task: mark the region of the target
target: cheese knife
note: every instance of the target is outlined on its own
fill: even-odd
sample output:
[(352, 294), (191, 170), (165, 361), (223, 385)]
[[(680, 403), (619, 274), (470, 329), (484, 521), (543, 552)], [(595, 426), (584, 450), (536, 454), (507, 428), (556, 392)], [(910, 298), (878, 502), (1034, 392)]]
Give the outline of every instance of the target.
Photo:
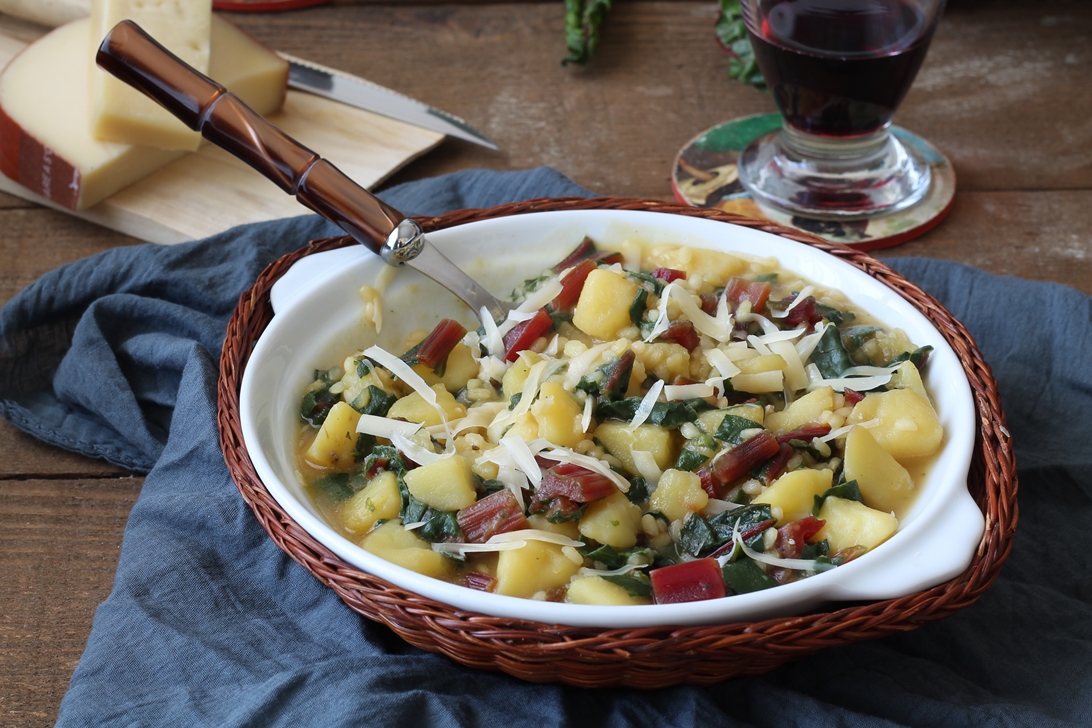
[[(287, 54), (278, 52), (289, 64), (288, 87), (311, 93), (423, 128), (474, 143), (494, 150), (498, 148), (490, 139), (467, 124), (463, 119), (370, 81)], [(0, 12), (49, 27), (55, 27), (90, 14), (91, 0), (0, 0)]]

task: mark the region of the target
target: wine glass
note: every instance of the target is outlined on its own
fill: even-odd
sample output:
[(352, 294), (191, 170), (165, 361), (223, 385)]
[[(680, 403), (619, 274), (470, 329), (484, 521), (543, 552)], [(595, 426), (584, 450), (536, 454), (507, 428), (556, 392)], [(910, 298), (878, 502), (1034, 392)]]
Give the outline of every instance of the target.
[(913, 146), (905, 145), (889, 132), (892, 116), (907, 92), (924, 59), (944, 5), (944, 0), (742, 0), (743, 15), (758, 64), (782, 116), (782, 129), (755, 140), (739, 155), (739, 180), (757, 201), (798, 214), (821, 219), (865, 219), (907, 208), (925, 195), (930, 185), (930, 165)]

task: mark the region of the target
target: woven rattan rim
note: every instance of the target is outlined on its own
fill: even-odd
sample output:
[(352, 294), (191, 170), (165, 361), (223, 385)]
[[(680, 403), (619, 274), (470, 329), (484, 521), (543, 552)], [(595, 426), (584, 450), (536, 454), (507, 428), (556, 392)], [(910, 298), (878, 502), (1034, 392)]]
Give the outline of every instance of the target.
[(426, 231), (474, 221), (539, 211), (603, 209), (638, 210), (706, 218), (766, 231), (822, 249), (871, 275), (900, 294), (932, 322), (958, 354), (973, 391), (978, 427), (969, 480), (972, 496), (985, 515), (986, 531), (967, 570), (948, 582), (902, 598), (859, 604), (834, 605), (802, 616), (712, 626), (621, 629), (578, 628), (493, 617), (458, 610), (407, 591), (345, 563), (291, 520), (262, 484), (243, 445), (239, 408), (241, 377), (255, 342), (271, 320), (270, 287), (292, 264), (307, 255), (356, 243), (346, 237), (323, 239), (274, 261), (241, 298), (229, 323), (221, 359), (218, 420), (222, 447), (230, 473), (240, 492), (274, 542), (340, 596), (350, 608), (369, 619), (386, 624), (409, 643), (479, 669), (496, 670), (533, 682), (560, 682), (585, 687), (621, 685), (646, 689), (684, 683), (708, 685), (738, 675), (758, 674), (822, 649), (909, 630), (945, 617), (975, 602), (996, 578), (1010, 550), (1017, 521), (1017, 480), (1014, 455), (994, 377), (967, 329), (934, 298), (884, 264), (862, 252), (763, 221), (717, 211), (655, 201), (618, 198), (553, 198), (514, 203), (487, 209), (465, 209), (434, 218), (417, 218)]

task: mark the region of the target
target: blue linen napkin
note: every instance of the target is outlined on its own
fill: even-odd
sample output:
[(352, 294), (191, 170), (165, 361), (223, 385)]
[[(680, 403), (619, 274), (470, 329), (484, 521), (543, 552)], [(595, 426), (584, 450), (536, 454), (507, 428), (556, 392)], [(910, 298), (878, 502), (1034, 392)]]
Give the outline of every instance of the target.
[[(60, 709), (61, 726), (182, 725), (631, 726), (1063, 725), (1083, 723), (1092, 705), (1092, 563), (1085, 531), (1092, 522), (1092, 306), (1088, 297), (1068, 287), (998, 277), (954, 263), (898, 258), (889, 262), (948, 306), (974, 335), (998, 379), (1019, 459), (1021, 520), (1012, 556), (995, 584), (979, 602), (949, 618), (908, 633), (831, 649), (756, 677), (730, 680), (709, 688), (587, 690), (526, 683), (504, 675), (475, 671), (411, 647), (384, 627), (362, 619), (270, 542), (231, 482), (219, 450), (216, 426), (217, 362), (227, 320), (239, 296), (270, 261), (312, 239), (338, 233), (314, 215), (235, 229), (202, 241), (170, 247), (149, 245), (113, 250), (50, 272), (0, 309), (0, 415), (47, 442), (149, 474), (126, 527), (113, 591), (96, 612), (91, 635)], [(550, 169), (517, 173), (465, 172), (392, 188), (382, 197), (408, 214), (437, 214), (459, 207), (484, 207), (532, 197), (589, 194)]]

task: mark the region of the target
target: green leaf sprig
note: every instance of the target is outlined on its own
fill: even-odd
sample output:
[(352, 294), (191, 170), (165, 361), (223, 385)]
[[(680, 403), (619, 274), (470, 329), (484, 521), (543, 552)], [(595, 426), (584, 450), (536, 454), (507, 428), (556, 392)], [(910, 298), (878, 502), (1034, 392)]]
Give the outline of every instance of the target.
[(585, 66), (599, 43), (601, 26), (612, 7), (612, 0), (565, 0), (565, 20), (566, 24), (565, 37), (569, 55), (561, 61), (563, 66), (571, 62)]
[(754, 85), (761, 89), (766, 90), (766, 84), (757, 63), (747, 32), (740, 0), (719, 0), (720, 14), (715, 27), (717, 38), (723, 46), (731, 55), (728, 76), (743, 83)]

